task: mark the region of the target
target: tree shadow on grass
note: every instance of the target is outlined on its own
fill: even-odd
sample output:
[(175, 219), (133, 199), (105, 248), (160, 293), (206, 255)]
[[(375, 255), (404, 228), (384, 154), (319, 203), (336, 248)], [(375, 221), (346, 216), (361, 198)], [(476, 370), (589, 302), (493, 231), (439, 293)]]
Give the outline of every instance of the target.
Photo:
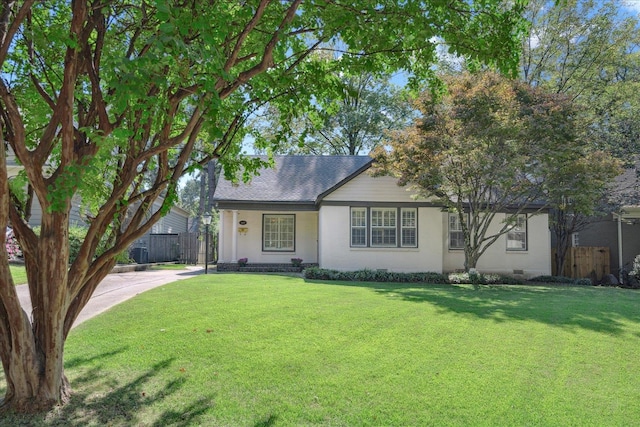
[[(150, 381), (159, 374), (171, 368), (174, 359), (167, 359), (153, 365), (145, 372), (125, 382), (121, 381), (112, 374), (105, 373), (100, 365), (95, 365), (95, 361), (101, 358), (107, 358), (127, 350), (124, 348), (93, 357), (73, 359), (64, 364), (69, 372), (72, 368), (82, 370), (82, 374), (72, 380), (73, 393), (70, 402), (45, 414), (27, 415), (9, 414), (4, 420), (0, 418), (0, 426), (64, 426), (75, 427), (90, 425), (128, 426), (139, 425), (168, 426), (184, 426), (200, 424), (199, 419), (213, 404), (213, 396), (203, 397), (177, 410), (168, 409), (151, 419), (141, 419), (140, 414), (143, 409), (156, 405), (160, 406), (162, 401), (178, 392), (187, 380), (183, 376), (166, 382), (159, 390), (156, 384), (152, 388), (156, 390), (152, 394), (148, 390)], [(83, 370), (82, 365), (92, 365)]]
[(389, 298), (418, 303), (428, 303), (445, 312), (503, 322), (513, 320), (531, 320), (558, 327), (569, 328), (581, 328), (598, 332), (618, 335), (630, 332), (630, 337), (639, 338), (638, 327), (631, 331), (625, 321), (630, 321), (640, 325), (640, 293), (628, 290), (596, 287), (511, 285), (452, 285), (408, 284), (363, 282), (353, 283), (347, 282), (313, 281), (321, 284), (364, 287)]

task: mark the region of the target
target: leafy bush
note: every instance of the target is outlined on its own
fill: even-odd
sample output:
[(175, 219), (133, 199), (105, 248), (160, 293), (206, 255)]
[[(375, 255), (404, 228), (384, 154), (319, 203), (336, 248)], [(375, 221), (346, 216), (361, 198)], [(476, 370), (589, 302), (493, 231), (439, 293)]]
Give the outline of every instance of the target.
[[(85, 227), (75, 226), (71, 226), (69, 229), (69, 239), (70, 251), (69, 262), (72, 263), (77, 258), (82, 244), (86, 237), (87, 230)], [(116, 256), (116, 262), (121, 263), (131, 263), (131, 260), (126, 250)], [(96, 257), (105, 252), (107, 244), (103, 241), (98, 245)], [(40, 231), (40, 226), (32, 228), (36, 235), (39, 235)]]
[(5, 233), (6, 237), (5, 246), (8, 256), (9, 260), (14, 260), (22, 257), (23, 255), (17, 239), (14, 234), (12, 229), (9, 228)]
[(558, 283), (573, 284), (575, 280), (571, 278), (563, 276), (555, 276), (541, 275), (543, 276), (539, 276), (529, 279), (530, 282), (551, 283)]
[(586, 286), (592, 286), (593, 284), (591, 280), (592, 279), (583, 278), (581, 279), (575, 279), (574, 282), (575, 285)]
[(463, 273), (452, 273), (448, 275), (448, 282), (454, 284), (471, 284), (475, 285), (484, 284), (522, 284), (524, 281), (509, 276), (496, 274), (469, 273), (465, 272)]
[(640, 279), (640, 255), (637, 255), (634, 259), (633, 265), (631, 270), (629, 273), (629, 275)]
[(367, 282), (388, 282), (411, 283), (421, 283), (444, 284), (448, 283), (446, 276), (438, 273), (429, 272), (421, 273), (408, 273), (390, 272), (382, 270), (374, 270), (368, 269), (353, 271), (341, 271), (324, 269), (317, 267), (310, 267), (304, 270), (305, 279), (316, 280), (362, 281)]
[(566, 284), (584, 286), (590, 286), (593, 284), (591, 279), (585, 278), (579, 279), (575, 279), (563, 276), (550, 276), (542, 275), (544, 276), (539, 276), (529, 279), (529, 282), (546, 283), (551, 283)]

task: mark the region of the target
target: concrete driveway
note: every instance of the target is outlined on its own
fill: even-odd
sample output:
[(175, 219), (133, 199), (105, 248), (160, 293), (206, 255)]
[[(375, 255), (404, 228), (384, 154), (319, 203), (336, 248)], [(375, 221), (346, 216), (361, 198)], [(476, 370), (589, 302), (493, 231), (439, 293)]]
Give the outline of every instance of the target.
[[(105, 311), (112, 307), (145, 291), (166, 284), (180, 280), (189, 278), (204, 272), (203, 267), (189, 266), (184, 270), (157, 270), (116, 273), (108, 274), (99, 285), (93, 295), (76, 320), (73, 327), (92, 317)], [(32, 307), (27, 285), (21, 285), (16, 287), (21, 304), (27, 313), (31, 313)]]

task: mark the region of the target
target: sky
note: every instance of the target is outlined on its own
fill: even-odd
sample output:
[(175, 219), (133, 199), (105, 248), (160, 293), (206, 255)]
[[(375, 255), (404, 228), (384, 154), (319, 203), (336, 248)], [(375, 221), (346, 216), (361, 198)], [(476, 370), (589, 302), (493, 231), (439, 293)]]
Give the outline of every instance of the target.
[(622, 0), (623, 6), (631, 12), (640, 13), (640, 0)]

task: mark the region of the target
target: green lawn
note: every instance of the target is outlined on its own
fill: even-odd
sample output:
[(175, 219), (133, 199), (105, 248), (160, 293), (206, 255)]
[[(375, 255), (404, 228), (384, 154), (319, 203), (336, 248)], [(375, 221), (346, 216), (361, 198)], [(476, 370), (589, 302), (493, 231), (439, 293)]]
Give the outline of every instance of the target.
[(627, 426), (640, 421), (640, 378), (637, 374), (640, 343), (640, 293), (636, 291), (593, 287), (397, 285), (363, 283), (307, 282), (299, 278), (270, 275), (217, 274), (197, 277), (147, 292), (72, 330), (66, 348), (66, 369), (75, 391), (71, 405), (49, 415), (48, 425), (164, 426), (169, 425), (240, 426), (424, 426), (550, 426)]
[(24, 266), (16, 265), (10, 265), (10, 271), (15, 284), (18, 285), (22, 284), (26, 284), (27, 282), (26, 270)]

